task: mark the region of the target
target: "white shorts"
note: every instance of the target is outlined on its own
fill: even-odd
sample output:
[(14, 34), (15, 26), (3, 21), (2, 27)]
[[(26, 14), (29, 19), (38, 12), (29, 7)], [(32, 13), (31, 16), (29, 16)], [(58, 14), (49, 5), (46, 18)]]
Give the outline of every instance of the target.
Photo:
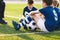
[(46, 28), (44, 22), (45, 24), (45, 20), (43, 20), (40, 18), (37, 23), (38, 29), (39, 27), (41, 31), (45, 32), (49, 32)]

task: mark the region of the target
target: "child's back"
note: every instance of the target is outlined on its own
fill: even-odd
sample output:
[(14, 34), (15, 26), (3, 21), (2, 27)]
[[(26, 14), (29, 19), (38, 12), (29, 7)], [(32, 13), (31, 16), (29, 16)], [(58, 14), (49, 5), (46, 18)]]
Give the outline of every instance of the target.
[(47, 6), (49, 7), (46, 7), (40, 10), (40, 11), (45, 17), (45, 24), (46, 28), (50, 31), (52, 31), (56, 28), (58, 19), (58, 16), (56, 12), (52, 6)]

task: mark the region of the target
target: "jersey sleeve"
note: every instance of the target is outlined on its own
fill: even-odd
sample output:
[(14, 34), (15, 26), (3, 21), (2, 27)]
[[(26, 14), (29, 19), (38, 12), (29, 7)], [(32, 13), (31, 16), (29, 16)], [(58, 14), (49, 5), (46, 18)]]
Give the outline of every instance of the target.
[(42, 9), (40, 9), (39, 12), (43, 14), (44, 10)]
[(38, 9), (34, 7), (34, 11), (36, 11)]
[(46, 15), (46, 13), (47, 13), (45, 9), (43, 9), (45, 8), (41, 9), (38, 11), (44, 15)]
[(37, 8), (34, 9), (37, 10)]

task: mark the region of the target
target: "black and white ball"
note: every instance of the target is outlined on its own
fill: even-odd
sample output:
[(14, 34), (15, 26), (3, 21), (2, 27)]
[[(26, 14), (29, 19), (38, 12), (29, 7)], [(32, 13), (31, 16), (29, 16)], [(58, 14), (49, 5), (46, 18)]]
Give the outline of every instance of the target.
[(28, 25), (27, 23), (27, 28), (29, 28), (31, 30), (36, 30), (36, 25), (35, 21), (32, 20)]

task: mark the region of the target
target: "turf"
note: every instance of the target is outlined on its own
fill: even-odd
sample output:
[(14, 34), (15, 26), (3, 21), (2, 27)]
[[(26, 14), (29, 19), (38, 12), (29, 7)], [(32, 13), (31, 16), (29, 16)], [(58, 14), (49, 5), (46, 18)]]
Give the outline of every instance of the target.
[[(5, 20), (9, 23), (6, 25), (4, 25), (0, 24), (0, 35), (3, 34), (14, 34), (19, 33), (17, 34), (24, 33), (33, 33), (31, 31), (27, 31), (22, 28), (20, 29), (22, 30), (17, 31), (15, 30), (12, 24), (12, 20), (16, 20), (14, 21), (19, 22), (19, 19), (17, 18), (10, 18), (6, 16), (6, 15), (11, 16), (20, 17), (21, 19), (22, 15), (23, 9), (26, 5), (27, 4), (6, 4), (5, 17), (4, 20)], [(60, 32), (55, 32), (57, 33), (52, 32), (50, 33), (44, 33), (32, 34), (26, 34), (22, 35), (10, 36), (0, 36), (0, 40), (60, 40)], [(35, 4), (34, 6), (39, 9), (41, 8), (41, 5), (39, 4)]]

